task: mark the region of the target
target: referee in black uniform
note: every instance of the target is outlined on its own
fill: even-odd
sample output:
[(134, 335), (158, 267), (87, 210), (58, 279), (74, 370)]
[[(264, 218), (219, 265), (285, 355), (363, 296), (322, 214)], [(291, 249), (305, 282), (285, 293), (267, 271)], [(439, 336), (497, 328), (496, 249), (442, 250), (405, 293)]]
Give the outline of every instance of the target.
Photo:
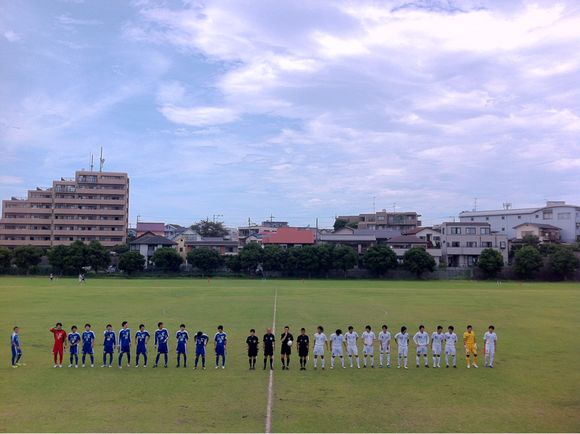
[(301, 328), (301, 332), (297, 339), (298, 352), (300, 363), (300, 370), (306, 370), (306, 366), (309, 352), (309, 337), (306, 332), (305, 328)]
[(290, 358), (291, 352), (291, 345), (287, 344), (293, 342), (293, 335), (289, 331), (289, 326), (284, 326), (284, 332), (281, 336), (281, 353), (282, 369), (285, 370), (289, 369)]
[(275, 337), (272, 333), (272, 329), (268, 328), (263, 338), (264, 354), (264, 360), (263, 369), (266, 370), (267, 359), (269, 358), (270, 365), (270, 369), (273, 370), (273, 357), (274, 353)]
[(246, 341), (248, 348), (248, 354), (249, 360), (250, 370), (255, 370), (256, 359), (258, 354), (259, 338), (255, 334), (255, 329), (251, 329), (250, 334), (247, 338)]

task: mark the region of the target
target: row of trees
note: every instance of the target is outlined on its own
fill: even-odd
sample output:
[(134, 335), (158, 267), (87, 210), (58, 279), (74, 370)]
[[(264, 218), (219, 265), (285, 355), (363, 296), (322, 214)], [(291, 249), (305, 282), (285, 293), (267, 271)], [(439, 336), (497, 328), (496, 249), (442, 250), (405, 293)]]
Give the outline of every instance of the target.
[[(552, 277), (563, 279), (571, 277), (580, 266), (580, 261), (575, 255), (573, 250), (570, 246), (560, 245), (553, 245), (540, 249), (537, 245), (525, 243), (516, 249), (513, 255), (513, 267), (514, 271), (520, 278), (529, 279), (534, 277), (539, 271), (545, 267)], [(498, 251), (491, 249), (484, 249), (481, 254), (478, 261), (478, 267), (484, 274), (488, 278), (496, 277), (501, 271), (504, 265), (503, 257)]]
[(21, 273), (29, 273), (33, 268), (38, 266), (41, 262), (44, 251), (38, 247), (30, 246), (20, 246), (12, 250), (4, 247), (0, 247), (0, 272), (6, 272), (14, 265)]

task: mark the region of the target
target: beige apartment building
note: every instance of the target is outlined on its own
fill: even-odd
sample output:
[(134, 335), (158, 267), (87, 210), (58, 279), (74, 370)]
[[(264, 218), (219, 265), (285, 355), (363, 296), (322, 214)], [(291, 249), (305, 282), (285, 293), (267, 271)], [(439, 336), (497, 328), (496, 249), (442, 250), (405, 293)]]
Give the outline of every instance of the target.
[(374, 213), (366, 213), (353, 216), (339, 216), (336, 218), (352, 223), (356, 223), (358, 229), (381, 230), (393, 230), (402, 233), (406, 233), (421, 226), (420, 215), (415, 212), (388, 212), (384, 209)]
[(95, 240), (106, 246), (112, 246), (126, 242), (128, 225), (129, 179), (127, 173), (111, 172), (77, 171), (74, 178), (63, 178), (53, 181), (51, 188), (29, 190), (26, 198), (13, 198), (2, 201), (2, 214), (0, 220), (0, 246), (13, 247), (24, 245), (31, 245), (45, 248), (58, 245), (68, 245), (75, 241), (89, 242)]

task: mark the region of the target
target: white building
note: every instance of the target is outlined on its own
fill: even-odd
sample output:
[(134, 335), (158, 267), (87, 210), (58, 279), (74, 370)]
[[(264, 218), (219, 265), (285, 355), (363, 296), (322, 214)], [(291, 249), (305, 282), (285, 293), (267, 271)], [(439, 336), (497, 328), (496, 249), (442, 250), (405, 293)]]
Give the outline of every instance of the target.
[(518, 234), (517, 228), (526, 223), (540, 225), (544, 225), (548, 224), (560, 229), (561, 238), (562, 242), (568, 243), (572, 243), (580, 241), (580, 206), (569, 205), (562, 201), (548, 201), (545, 207), (531, 208), (513, 209), (509, 207), (501, 210), (481, 211), (464, 211), (459, 214), (459, 218), (461, 223), (478, 222), (484, 222), (490, 224), (492, 232), (496, 232), (506, 234), (509, 239), (517, 238)]

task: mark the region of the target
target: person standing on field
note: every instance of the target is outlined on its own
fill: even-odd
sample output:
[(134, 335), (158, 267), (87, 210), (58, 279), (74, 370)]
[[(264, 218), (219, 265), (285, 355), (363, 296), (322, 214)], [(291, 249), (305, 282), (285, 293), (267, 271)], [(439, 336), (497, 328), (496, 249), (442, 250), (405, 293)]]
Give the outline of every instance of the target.
[(478, 369), (478, 365), (476, 336), (472, 326), (468, 325), (466, 330), (463, 335), (463, 342), (466, 356), (467, 366), (468, 370), (471, 364), (470, 359), (471, 355), (473, 355), (473, 367)]
[(425, 368), (429, 368), (428, 360), (428, 356), (429, 334), (425, 330), (424, 325), (420, 325), (419, 330), (414, 336), (413, 340), (416, 346), (416, 367), (419, 368), (420, 364), (420, 357), (423, 356), (424, 358), (424, 364)]
[(300, 370), (306, 370), (306, 365), (308, 360), (309, 350), (309, 337), (306, 333), (305, 328), (301, 328), (301, 331), (297, 338), (298, 353), (300, 361)]
[(269, 358), (269, 362), (270, 370), (273, 370), (273, 362), (275, 341), (275, 337), (273, 333), (271, 328), (268, 328), (265, 335), (263, 337), (263, 348), (264, 354), (263, 365), (263, 369), (266, 370), (267, 362)]
[(453, 368), (457, 368), (456, 361), (457, 361), (456, 356), (456, 348), (455, 346), (458, 339), (456, 334), (454, 332), (454, 326), (450, 325), (446, 334), (445, 332), (445, 350), (446, 368), (449, 368), (449, 356), (453, 356), (452, 357)]
[(16, 368), (22, 365), (19, 363), (22, 356), (22, 352), (20, 343), (19, 332), (19, 328), (20, 327), (16, 326), (13, 328), (13, 332), (11, 336), (11, 342), (12, 364), (12, 368)]
[(259, 342), (259, 338), (255, 334), (255, 329), (252, 328), (250, 331), (250, 334), (246, 339), (249, 363), (249, 370), (255, 370), (255, 366), (258, 353)]
[[(62, 363), (64, 352), (66, 345), (67, 334), (62, 328), (62, 323), (58, 322), (54, 327), (50, 329), (50, 332), (53, 333), (54, 340), (53, 351), (52, 349), (54, 361), (54, 368), (62, 368)], [(57, 356), (58, 358), (58, 364), (57, 361)]]
[(495, 353), (497, 346), (497, 337), (494, 326), (490, 325), (487, 332), (484, 335), (484, 366), (486, 367), (493, 368)]
[(285, 326), (284, 331), (281, 336), (281, 342), (280, 346), (281, 348), (281, 352), (282, 370), (288, 370), (290, 361), (291, 349), (291, 344), (294, 340), (293, 336), (289, 331), (289, 326)]

